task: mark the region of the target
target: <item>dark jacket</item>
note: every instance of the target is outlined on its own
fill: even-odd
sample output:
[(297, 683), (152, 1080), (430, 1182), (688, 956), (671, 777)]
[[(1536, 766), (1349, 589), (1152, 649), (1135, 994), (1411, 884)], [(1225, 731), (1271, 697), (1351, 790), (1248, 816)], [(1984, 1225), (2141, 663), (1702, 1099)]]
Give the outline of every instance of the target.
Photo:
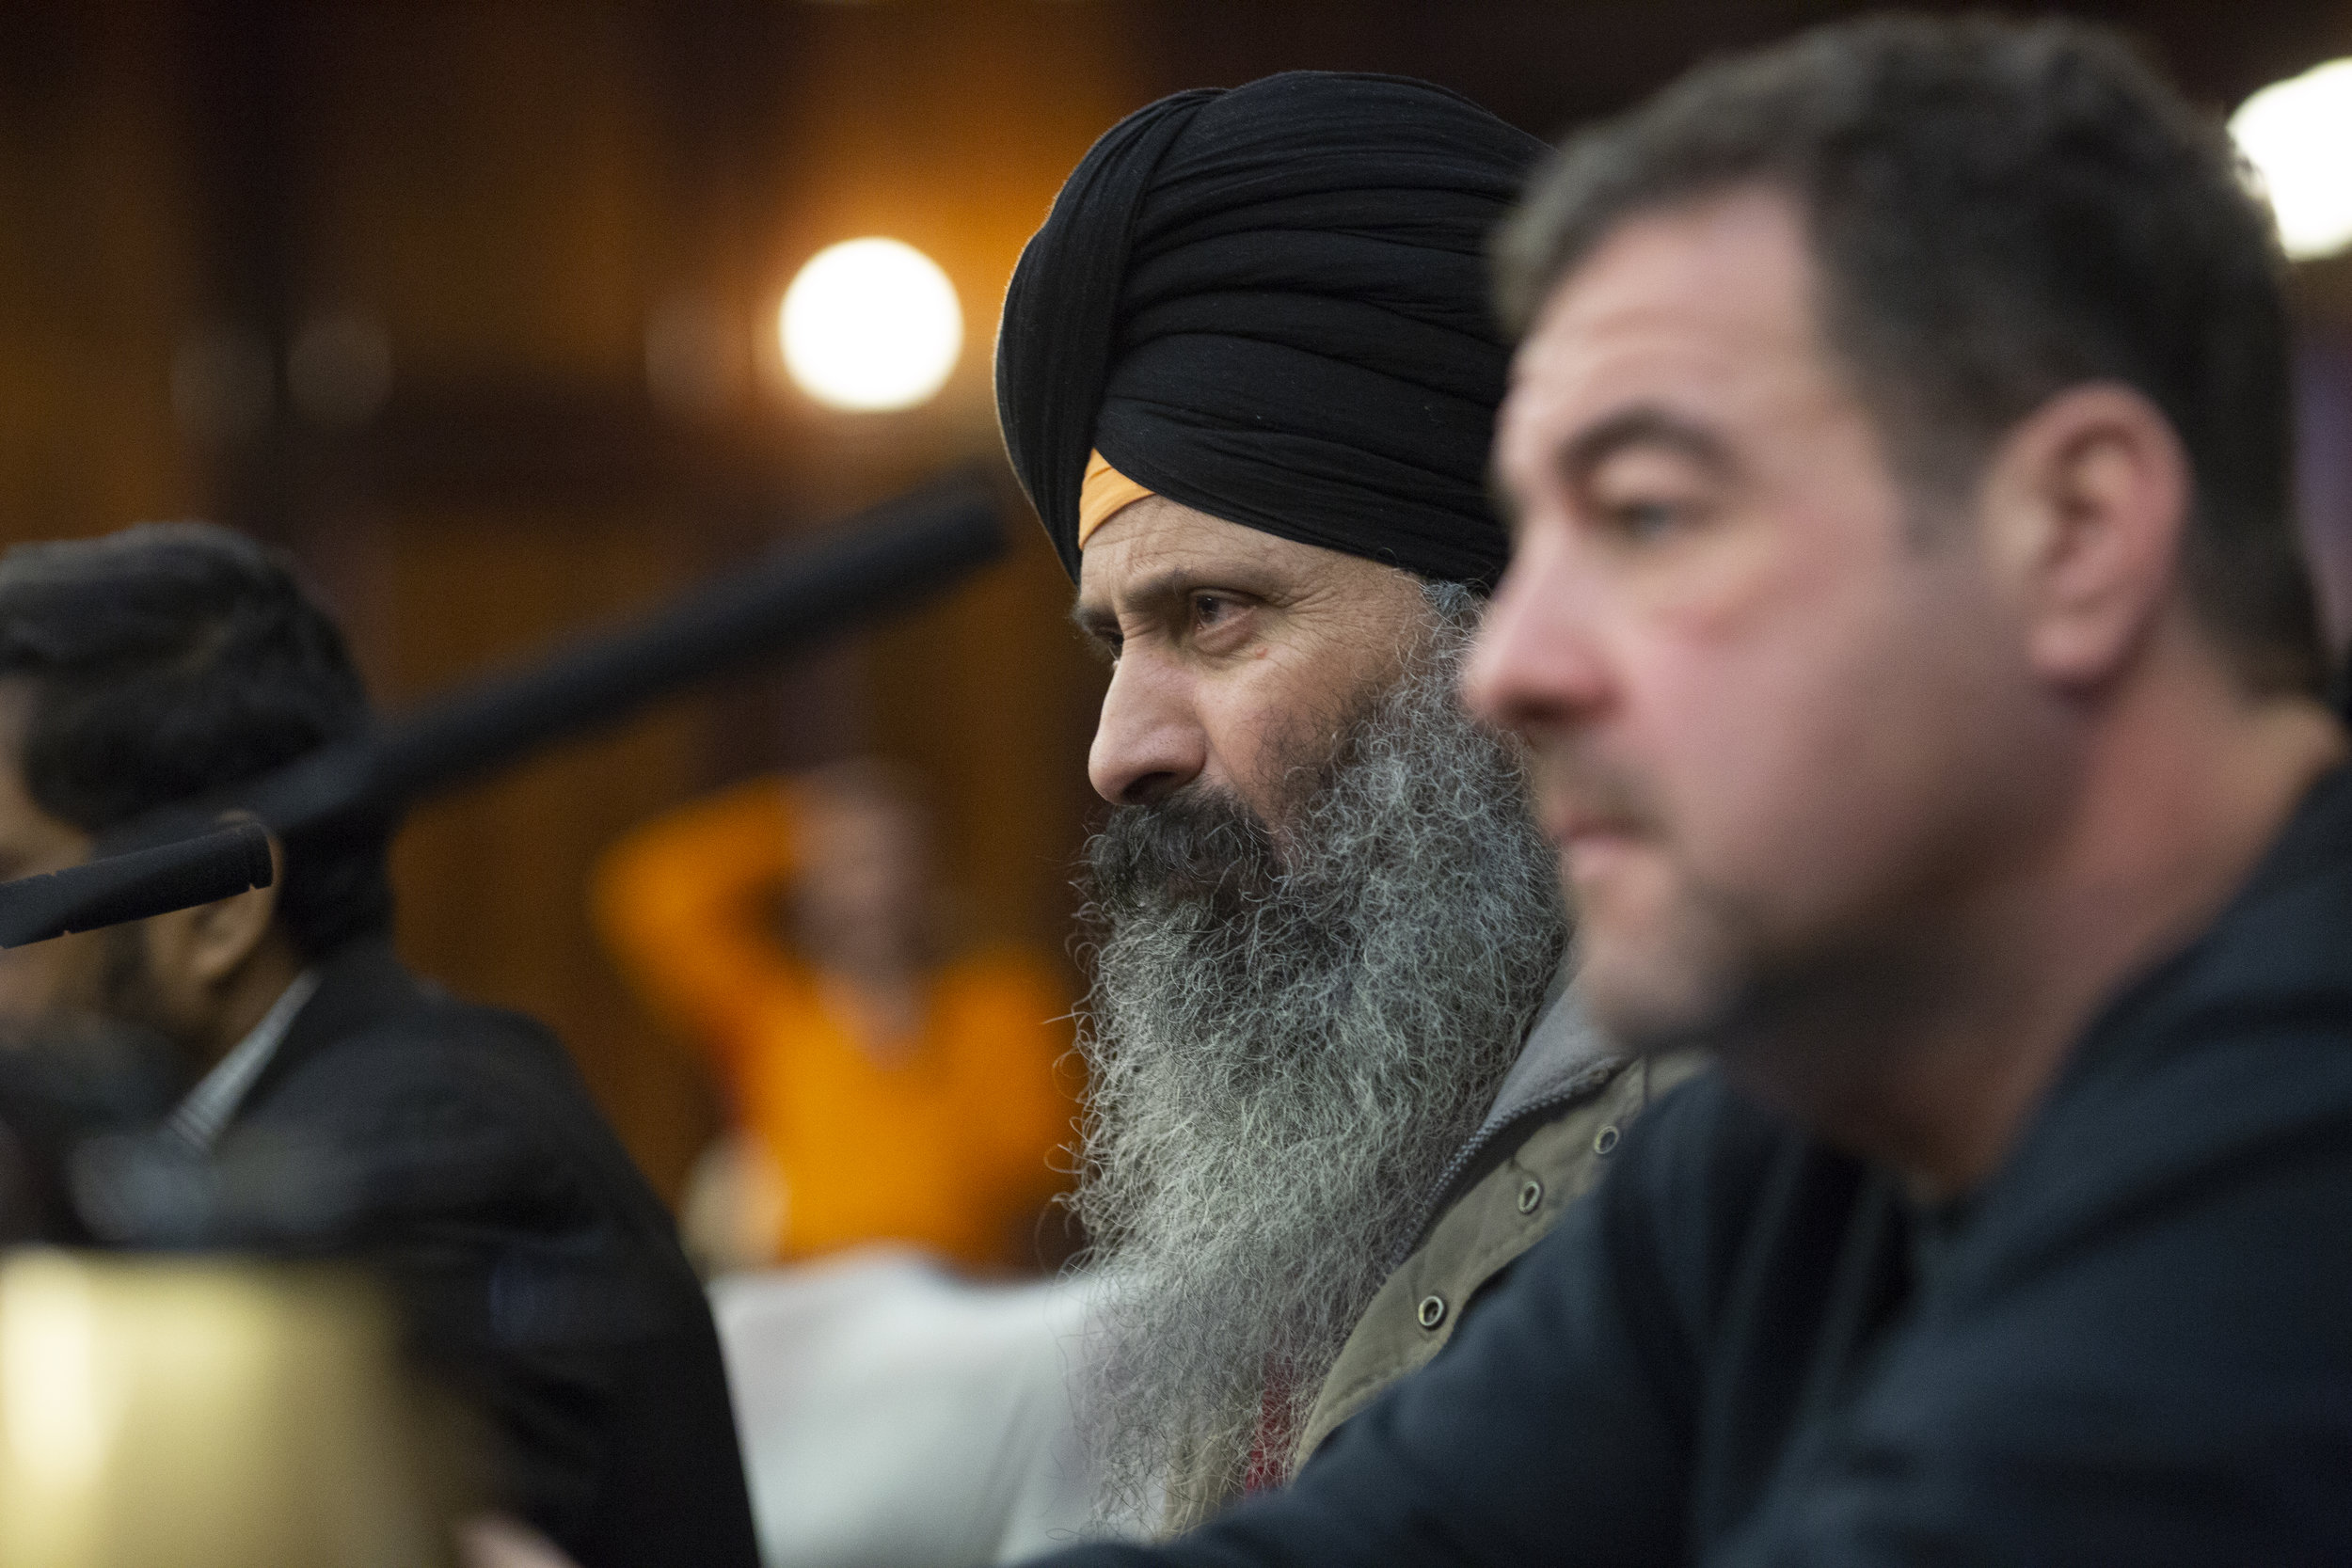
[(245, 1099), (220, 1150), (230, 1166), (278, 1172), (270, 1206), (246, 1215), (243, 1234), (215, 1238), (279, 1252), (355, 1256), (379, 1267), (406, 1313), (421, 1357), (482, 1406), (503, 1439), (507, 1498), (586, 1568), (753, 1568), (758, 1561), (727, 1388), (706, 1298), (676, 1245), (672, 1222), (599, 1114), (556, 1039), (529, 1018), (464, 1004), (407, 974), (382, 942), (350, 947), (324, 965), (321, 984)]
[(1886, 1174), (1828, 1148), (1708, 1075), (1667, 1098), (1628, 1136), (1617, 1169), (1473, 1311), (1449, 1352), (1341, 1430), (1289, 1492), (1253, 1501), (1159, 1554), (1101, 1547), (1060, 1563), (1709, 1564), (1719, 1568), (1893, 1568), (1893, 1564), (2291, 1564), (2352, 1562), (2352, 773), (2319, 784), (2234, 902), (2198, 941), (2122, 990), (2094, 1022), (2002, 1167), (1959, 1209), (1915, 1212)]

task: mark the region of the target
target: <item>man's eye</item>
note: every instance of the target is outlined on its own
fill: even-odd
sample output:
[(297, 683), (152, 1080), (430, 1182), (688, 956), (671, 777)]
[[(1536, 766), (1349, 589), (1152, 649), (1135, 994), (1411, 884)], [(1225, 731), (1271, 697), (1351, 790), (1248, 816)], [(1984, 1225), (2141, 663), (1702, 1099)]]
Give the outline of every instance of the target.
[(1204, 626), (1212, 626), (1230, 616), (1235, 607), (1232, 601), (1224, 595), (1212, 594), (1195, 594), (1192, 598), (1194, 619), (1198, 625)]
[(1608, 508), (1608, 518), (1614, 531), (1630, 542), (1646, 543), (1661, 540), (1691, 521), (1693, 509), (1683, 502), (1645, 499), (1621, 502)]

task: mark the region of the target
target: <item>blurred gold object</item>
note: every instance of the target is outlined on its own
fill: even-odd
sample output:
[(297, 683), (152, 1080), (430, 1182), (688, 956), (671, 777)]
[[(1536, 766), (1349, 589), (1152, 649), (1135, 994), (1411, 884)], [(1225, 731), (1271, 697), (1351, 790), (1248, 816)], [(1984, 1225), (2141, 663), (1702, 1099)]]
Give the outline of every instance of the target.
[(400, 1375), (390, 1316), (364, 1278), (335, 1269), (198, 1258), (109, 1255), (25, 1248), (0, 1255), (0, 1568), (447, 1568), (451, 1500), (424, 1435), (424, 1412)]

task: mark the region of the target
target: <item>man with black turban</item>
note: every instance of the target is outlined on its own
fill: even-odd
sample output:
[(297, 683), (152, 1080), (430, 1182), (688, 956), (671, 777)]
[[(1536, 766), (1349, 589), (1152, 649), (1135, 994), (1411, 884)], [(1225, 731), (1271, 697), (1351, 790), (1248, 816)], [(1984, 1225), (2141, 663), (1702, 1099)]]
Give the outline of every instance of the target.
[(1568, 927), (1549, 851), (1533, 824), (1519, 748), (1470, 721), (1456, 693), (1458, 664), (1508, 551), (1484, 477), (1507, 359), (1486, 306), (1484, 248), (1542, 145), (1447, 89), (1395, 77), (1303, 72), (1163, 99), (1111, 129), (1074, 171), (1012, 278), (997, 352), (998, 407), (1010, 457), (1078, 588), (1075, 620), (1112, 662), (1089, 772), (1112, 811), (1087, 853), (1092, 983), (1083, 1034), (1091, 1083), (1078, 1204), (1114, 1284), (1085, 1402), (1108, 1517), (1133, 1519), (1165, 1487), (1165, 1525), (1195, 1524), (1244, 1491), (1284, 1480), (1336, 1426), (1442, 1346), (1470, 1300), (1546, 1231), (1674, 1068), (1628, 1066), (1587, 1027), (1561, 970)]

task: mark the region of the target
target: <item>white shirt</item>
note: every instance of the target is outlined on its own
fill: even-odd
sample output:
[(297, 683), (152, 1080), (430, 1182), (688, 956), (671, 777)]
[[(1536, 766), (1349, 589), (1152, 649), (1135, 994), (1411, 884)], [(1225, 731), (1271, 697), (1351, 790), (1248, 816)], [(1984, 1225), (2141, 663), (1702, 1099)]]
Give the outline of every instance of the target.
[(823, 1568), (886, 1562), (908, 1568), (961, 1568), (1020, 1561), (1081, 1539), (1089, 1528), (1096, 1481), (1076, 1424), (1073, 1387), (1090, 1354), (1085, 1324), (1104, 1279), (1099, 1273), (1018, 1285), (966, 1283), (905, 1249), (877, 1247), (785, 1268), (723, 1276), (710, 1285), (714, 1319), (725, 1361), (764, 1560)]
[(272, 1060), (296, 1016), (319, 988), (320, 978), (315, 970), (306, 970), (290, 984), (259, 1022), (194, 1087), (168, 1118), (167, 1127), (193, 1148), (200, 1152), (211, 1149), (256, 1080)]

